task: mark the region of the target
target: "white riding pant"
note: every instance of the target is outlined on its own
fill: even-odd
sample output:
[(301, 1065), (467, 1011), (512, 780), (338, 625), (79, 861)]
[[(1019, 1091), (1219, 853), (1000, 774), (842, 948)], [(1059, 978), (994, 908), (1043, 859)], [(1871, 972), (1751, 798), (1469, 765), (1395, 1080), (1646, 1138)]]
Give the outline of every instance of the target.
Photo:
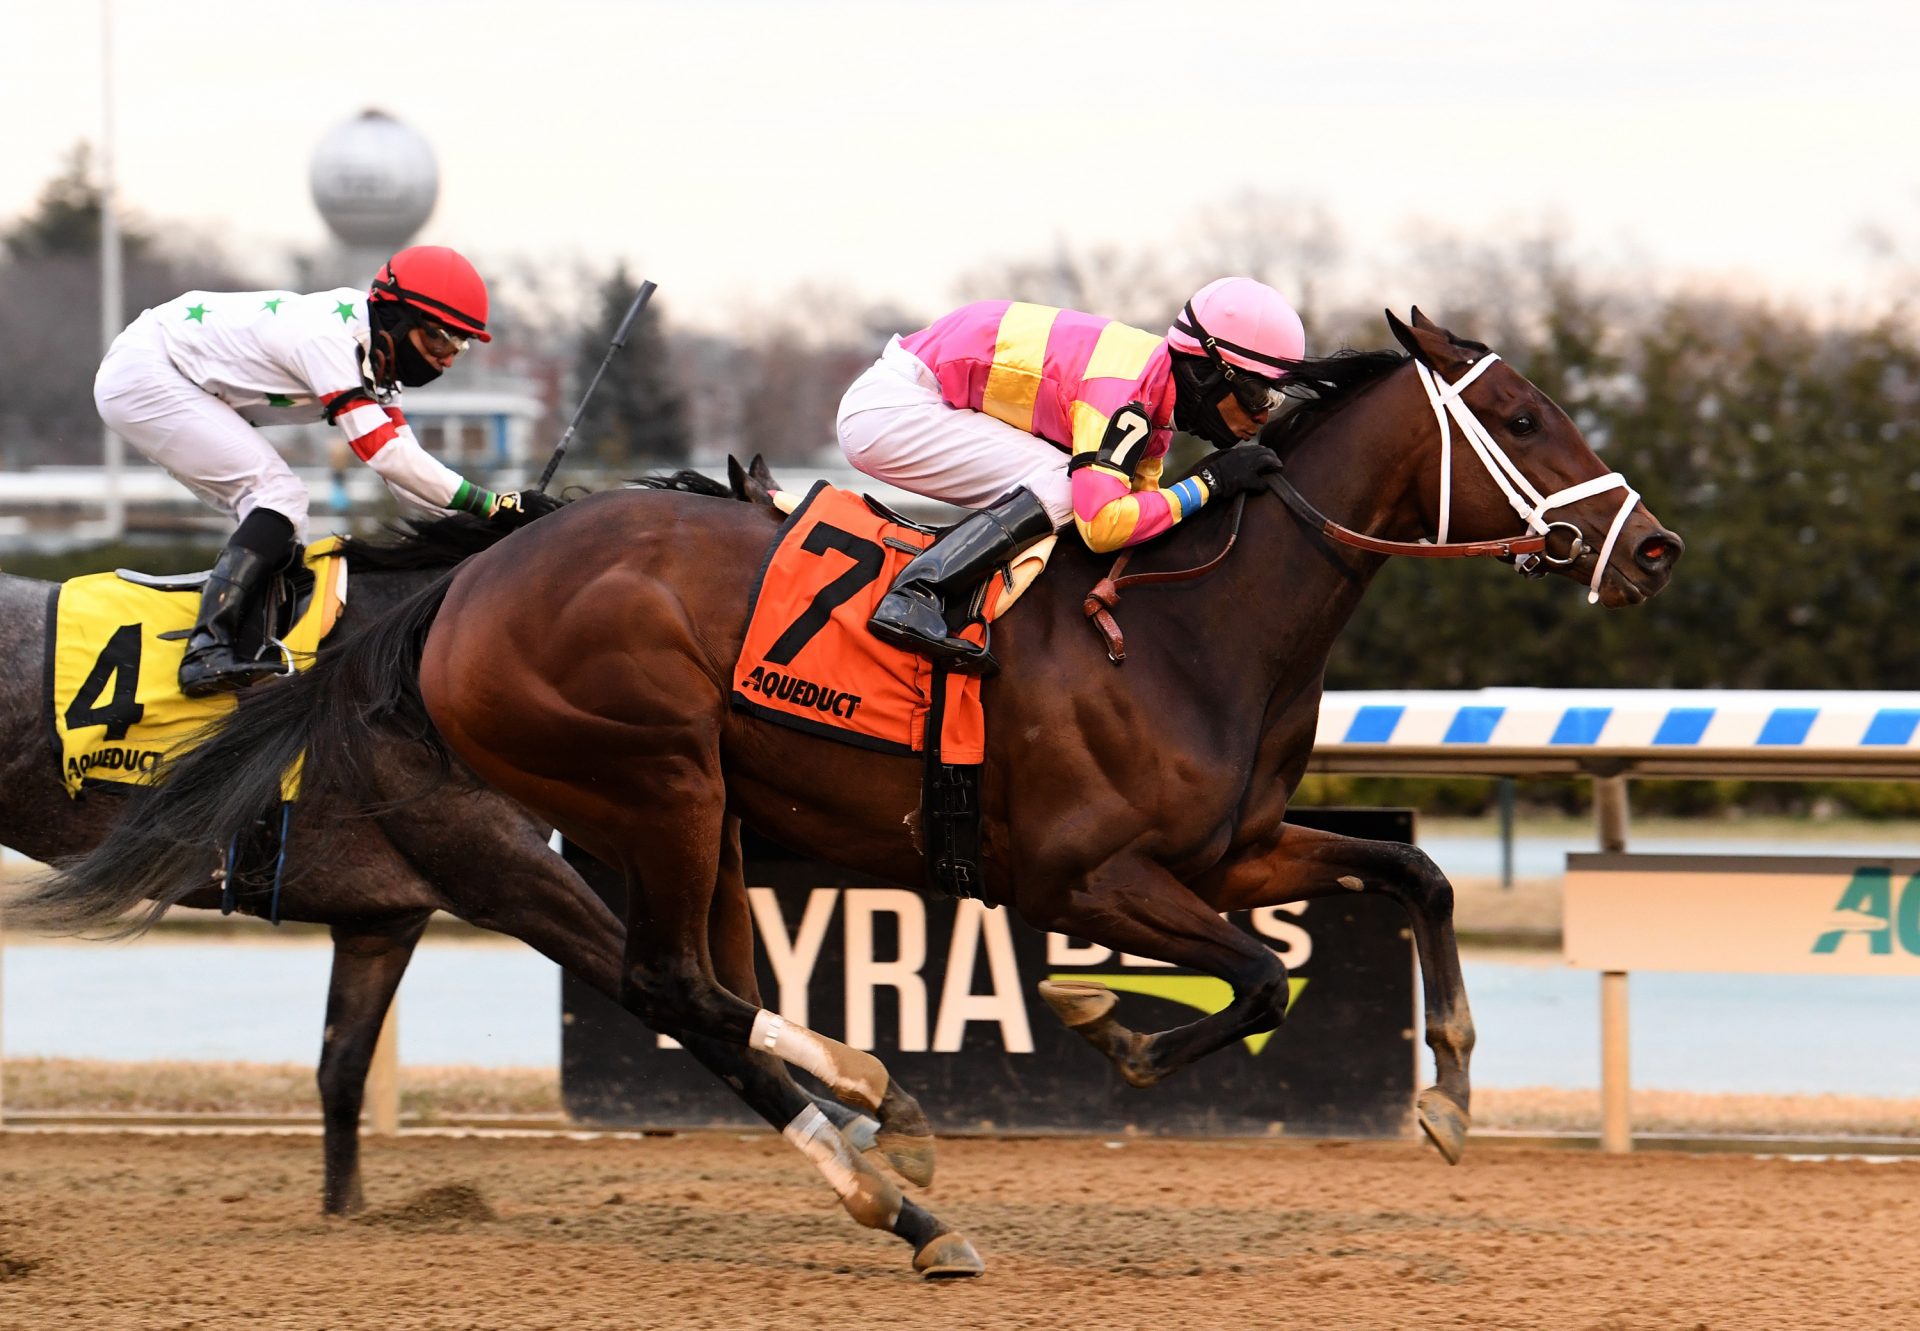
[(1051, 443), (978, 411), (952, 408), (942, 399), (935, 375), (894, 337), (874, 365), (862, 374), (845, 393), (837, 417), (837, 436), (848, 461), (865, 475), (915, 493), (970, 509), (983, 507), (1015, 487), (1025, 486), (1036, 495), (1058, 528), (1072, 521), (1073, 511), (1067, 453)]
[(287, 517), (301, 541), (306, 539), (309, 496), (305, 486), (266, 438), (229, 406), (181, 374), (142, 317), (114, 340), (95, 377), (95, 402), (106, 425), (211, 506), (241, 521), (256, 508), (266, 508)]

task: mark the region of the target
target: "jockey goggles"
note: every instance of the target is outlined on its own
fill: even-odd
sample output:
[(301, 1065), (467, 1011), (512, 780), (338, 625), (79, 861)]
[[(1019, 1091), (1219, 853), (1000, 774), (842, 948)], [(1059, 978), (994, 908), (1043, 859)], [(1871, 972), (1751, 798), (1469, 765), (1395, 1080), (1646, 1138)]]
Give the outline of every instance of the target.
[[(1241, 408), (1251, 417), (1278, 409), (1286, 401), (1283, 389), (1278, 379), (1264, 377), (1230, 363), (1220, 354), (1217, 341), (1200, 323), (1189, 300), (1183, 311), (1187, 327), (1182, 330), (1194, 337)], [(1229, 345), (1231, 349), (1250, 357), (1259, 354)]]
[(472, 338), (426, 320), (420, 320), (417, 325), (421, 330), (427, 353), (438, 356), (458, 356), (470, 346)]

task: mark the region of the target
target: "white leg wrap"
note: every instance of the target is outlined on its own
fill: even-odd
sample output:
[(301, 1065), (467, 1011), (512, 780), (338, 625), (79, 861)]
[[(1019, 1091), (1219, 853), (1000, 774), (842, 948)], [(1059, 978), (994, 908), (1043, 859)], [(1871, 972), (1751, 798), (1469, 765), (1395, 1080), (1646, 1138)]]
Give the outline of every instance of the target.
[[(751, 1048), (770, 1053), (818, 1078), (840, 1099), (850, 1094), (864, 1097), (869, 1103), (877, 1103), (886, 1090), (885, 1080), (875, 1085), (850, 1075), (831, 1047), (832, 1043), (804, 1026), (788, 1022), (778, 1014), (762, 1008), (756, 1017), (748, 1042)], [(864, 1055), (860, 1061), (872, 1061)]]
[[(851, 1149), (817, 1106), (808, 1105), (783, 1130), (783, 1136), (812, 1162), (848, 1208), (874, 1200), (861, 1178)], [(874, 1228), (890, 1228), (899, 1215), (901, 1196), (895, 1189), (892, 1196), (882, 1201), (883, 1212), (870, 1218), (880, 1221)]]

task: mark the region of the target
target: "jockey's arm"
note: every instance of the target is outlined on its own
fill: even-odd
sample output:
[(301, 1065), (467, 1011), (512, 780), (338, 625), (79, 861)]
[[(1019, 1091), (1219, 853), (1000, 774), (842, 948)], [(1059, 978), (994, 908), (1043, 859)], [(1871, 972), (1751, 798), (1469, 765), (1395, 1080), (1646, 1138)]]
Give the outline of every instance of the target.
[(1142, 456), (1152, 432), (1145, 411), (1136, 403), (1128, 403), (1106, 418), (1079, 402), (1073, 414), (1073, 457), (1069, 465), (1076, 528), (1089, 549), (1101, 553), (1114, 551), (1160, 535), (1204, 505), (1209, 497), (1205, 482), (1190, 477), (1165, 490), (1159, 487), (1163, 458)]
[(362, 389), (350, 389), (326, 399), (326, 417), (342, 429), (355, 455), (372, 467), (401, 502), (430, 510), (469, 512), (483, 517), (492, 515), (499, 504), (499, 496), (468, 481), (427, 452), (419, 442), (399, 408), (382, 406)]

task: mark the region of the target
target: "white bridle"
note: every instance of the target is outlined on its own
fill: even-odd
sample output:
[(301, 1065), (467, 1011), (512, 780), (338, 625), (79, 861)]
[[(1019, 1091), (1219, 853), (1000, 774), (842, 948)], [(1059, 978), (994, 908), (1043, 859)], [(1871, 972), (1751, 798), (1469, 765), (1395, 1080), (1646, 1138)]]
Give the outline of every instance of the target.
[(1641, 497), (1618, 471), (1542, 495), (1495, 441), (1463, 400), (1464, 390), (1500, 356), (1488, 351), (1456, 382), (1449, 384), (1417, 359), (1413, 362), (1438, 424), (1441, 444), (1437, 543), (1448, 540), (1451, 497), (1451, 422), (1456, 422), (1486, 470), (1531, 531), (1545, 537), (1557, 526), (1573, 532), (1573, 546), (1565, 558), (1543, 555), (1550, 563), (1565, 564), (1578, 558), (1585, 546), (1578, 528), (1569, 521), (1547, 522), (1545, 513), (1616, 488), (1626, 491), (1598, 556), (1588, 594), (1589, 604), (1598, 602), (1600, 584), (1624, 524)]

